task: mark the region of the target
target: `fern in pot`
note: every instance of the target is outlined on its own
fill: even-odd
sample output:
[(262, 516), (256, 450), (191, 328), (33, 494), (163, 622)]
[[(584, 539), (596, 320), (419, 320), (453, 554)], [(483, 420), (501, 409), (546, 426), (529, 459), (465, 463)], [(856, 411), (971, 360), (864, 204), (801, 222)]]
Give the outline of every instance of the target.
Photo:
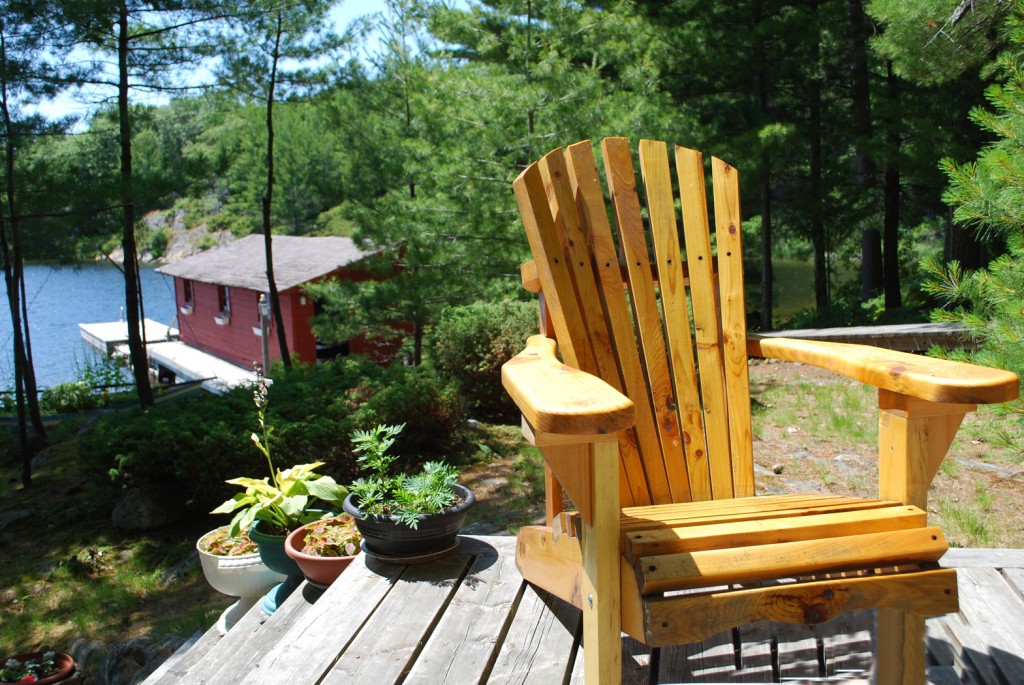
[(379, 425), (365, 431), (356, 430), (351, 436), (359, 462), (369, 473), (349, 485), (349, 494), (343, 505), (344, 510), (353, 517), (363, 538), (364, 550), (371, 554), (390, 557), (411, 557), (431, 555), (454, 547), (468, 510), (476, 500), (469, 489), (457, 483), (458, 470), (440, 461), (426, 462), (421, 472), (414, 474), (390, 473), (396, 456), (388, 453), (404, 426), (398, 425)]

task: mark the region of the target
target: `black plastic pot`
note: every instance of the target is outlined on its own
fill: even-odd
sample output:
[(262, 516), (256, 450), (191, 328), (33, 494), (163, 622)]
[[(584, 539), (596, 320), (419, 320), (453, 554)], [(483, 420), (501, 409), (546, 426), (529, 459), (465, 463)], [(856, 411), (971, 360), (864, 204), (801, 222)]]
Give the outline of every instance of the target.
[(453, 545), (456, 537), (464, 522), (468, 509), (476, 502), (473, 494), (467, 487), (457, 484), (453, 486), (462, 499), (461, 503), (443, 512), (419, 516), (417, 530), (397, 521), (396, 516), (365, 515), (359, 510), (357, 502), (351, 493), (345, 500), (342, 509), (354, 518), (368, 552), (389, 556), (416, 556), (444, 550)]

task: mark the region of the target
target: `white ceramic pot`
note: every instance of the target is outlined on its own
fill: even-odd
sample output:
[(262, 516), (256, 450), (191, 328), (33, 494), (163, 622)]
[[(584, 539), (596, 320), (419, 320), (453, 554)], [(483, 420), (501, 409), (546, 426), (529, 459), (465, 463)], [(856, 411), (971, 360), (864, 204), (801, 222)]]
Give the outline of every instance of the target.
[(255, 604), (258, 599), (272, 587), (285, 579), (285, 576), (268, 569), (262, 561), (258, 552), (236, 556), (218, 556), (205, 551), (202, 544), (205, 537), (220, 529), (216, 529), (200, 538), (197, 545), (203, 571), (208, 582), (216, 591), (239, 599), (222, 613), (216, 624), (218, 630), (222, 636)]

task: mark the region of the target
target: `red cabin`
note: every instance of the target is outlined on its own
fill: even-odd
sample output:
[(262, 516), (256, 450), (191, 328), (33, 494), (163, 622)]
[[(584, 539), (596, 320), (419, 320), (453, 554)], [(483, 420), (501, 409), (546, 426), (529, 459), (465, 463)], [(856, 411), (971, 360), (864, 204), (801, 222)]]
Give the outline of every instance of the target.
[[(181, 342), (247, 368), (262, 358), (261, 323), (258, 303), (262, 294), (269, 300), (263, 235), (249, 235), (220, 248), (213, 249), (156, 270), (174, 278)], [(304, 290), (306, 284), (331, 278), (361, 281), (373, 276), (360, 268), (359, 263), (372, 253), (360, 249), (349, 237), (273, 236), (274, 273), (280, 299), (288, 347), (293, 359), (310, 363), (317, 361), (318, 344), (312, 332), (310, 320), (314, 313), (314, 303)], [(280, 358), (276, 325), (271, 314), (268, 336), (270, 359)], [(349, 342), (342, 351), (355, 353), (368, 352), (366, 341), (360, 338)]]

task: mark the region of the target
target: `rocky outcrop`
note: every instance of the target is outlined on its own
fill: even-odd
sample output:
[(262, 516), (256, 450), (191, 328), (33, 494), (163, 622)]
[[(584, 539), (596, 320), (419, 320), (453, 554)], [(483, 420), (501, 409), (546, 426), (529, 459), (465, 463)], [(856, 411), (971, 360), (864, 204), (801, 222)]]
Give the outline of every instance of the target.
[[(164, 210), (150, 212), (143, 217), (142, 222), (145, 226), (146, 235), (152, 235), (161, 232), (167, 237), (166, 246), (157, 254), (150, 248), (150, 244), (140, 236), (139, 245), (139, 260), (143, 263), (168, 263), (175, 262), (213, 247), (225, 245), (233, 241), (236, 237), (228, 230), (211, 230), (205, 221), (189, 229), (185, 224), (186, 214), (183, 210)], [(106, 255), (113, 261), (119, 264), (123, 262), (123, 250), (120, 246)]]

